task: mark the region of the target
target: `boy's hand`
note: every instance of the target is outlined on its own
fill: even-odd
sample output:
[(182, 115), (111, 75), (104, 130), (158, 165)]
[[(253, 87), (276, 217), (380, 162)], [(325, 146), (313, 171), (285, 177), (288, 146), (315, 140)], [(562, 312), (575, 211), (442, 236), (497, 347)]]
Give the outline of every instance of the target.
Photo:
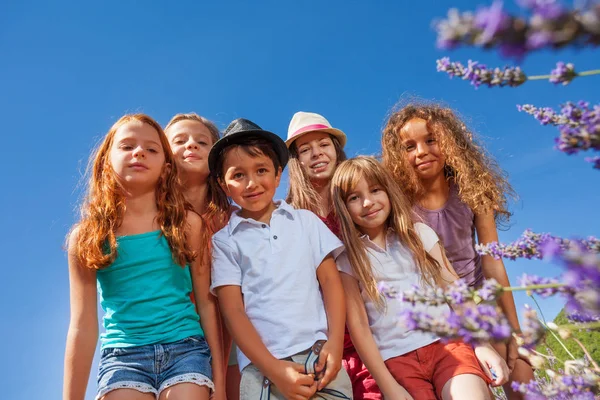
[(505, 361), (493, 348), (490, 344), (483, 344), (474, 347), (474, 352), (484, 371), (493, 381), (492, 386), (499, 386), (507, 382), (509, 377), (509, 370)]
[(318, 361), (315, 369), (317, 376), (322, 376), (322, 378), (318, 380), (318, 390), (321, 390), (327, 386), (331, 381), (335, 379), (342, 365), (342, 343), (336, 343), (328, 340), (323, 346), (320, 352)]
[(275, 370), (276, 372), (271, 378), (272, 382), (286, 399), (301, 400), (306, 400), (311, 398), (317, 391), (317, 383), (314, 379), (314, 375), (308, 375), (304, 373), (305, 369), (304, 365), (288, 361), (279, 360)]

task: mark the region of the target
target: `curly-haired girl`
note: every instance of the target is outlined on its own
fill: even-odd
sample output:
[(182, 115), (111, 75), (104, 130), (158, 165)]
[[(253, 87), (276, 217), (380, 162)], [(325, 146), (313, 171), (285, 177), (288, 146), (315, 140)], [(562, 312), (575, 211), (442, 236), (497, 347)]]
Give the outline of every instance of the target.
[[(198, 285), (204, 246), (201, 234), (203, 227), (201, 218), (189, 209), (178, 183), (177, 168), (166, 137), (160, 125), (146, 114), (124, 115), (113, 125), (93, 156), (87, 197), (82, 207), (81, 219), (71, 232), (68, 240), (71, 316), (65, 354), (64, 399), (83, 399), (98, 336), (96, 286), (104, 312), (104, 331), (101, 336), (101, 357), (98, 375), (98, 399), (208, 398), (213, 385), (208, 342), (215, 353), (220, 354), (216, 306), (198, 308), (204, 329), (200, 326), (198, 314), (190, 298), (193, 275), (196, 299), (205, 299), (209, 292), (208, 284)], [(224, 388), (218, 388), (218, 396), (224, 397)], [(214, 375), (222, 373), (218, 368)]]
[[(479, 286), (485, 278), (493, 278), (505, 287), (510, 285), (506, 270), (501, 260), (496, 260), (489, 256), (480, 257), (475, 250), (475, 235), (480, 244), (498, 240), (496, 220), (507, 220), (510, 216), (507, 206), (507, 196), (514, 195), (505, 175), (492, 158), (488, 156), (483, 148), (474, 141), (473, 135), (452, 110), (435, 104), (409, 104), (391, 115), (383, 131), (382, 144), (384, 165), (391, 173), (411, 202), (414, 210), (441, 238), (448, 257), (459, 276), (472, 286)], [(496, 349), (506, 360), (511, 371), (511, 380), (527, 382), (534, 377), (529, 363), (518, 357), (516, 341), (512, 340), (505, 344), (496, 345)], [(499, 298), (499, 304), (515, 331), (519, 331), (519, 323), (512, 294), (508, 291)], [(503, 386), (510, 399), (520, 399), (520, 395), (511, 390), (510, 382)]]

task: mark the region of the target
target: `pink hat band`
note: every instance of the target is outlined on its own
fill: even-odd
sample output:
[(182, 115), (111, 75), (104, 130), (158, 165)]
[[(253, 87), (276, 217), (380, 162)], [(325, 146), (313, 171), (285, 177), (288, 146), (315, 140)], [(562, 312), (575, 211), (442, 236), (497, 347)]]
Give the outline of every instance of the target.
[(306, 132), (323, 129), (331, 129), (331, 127), (323, 124), (311, 124), (313, 125), (308, 125), (301, 128), (295, 131), (290, 137), (291, 138)]

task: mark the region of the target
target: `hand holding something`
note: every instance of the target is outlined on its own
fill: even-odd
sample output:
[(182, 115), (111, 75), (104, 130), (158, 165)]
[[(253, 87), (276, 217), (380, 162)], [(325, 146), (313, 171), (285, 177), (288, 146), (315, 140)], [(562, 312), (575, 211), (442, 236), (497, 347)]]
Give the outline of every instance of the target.
[(318, 390), (321, 390), (327, 386), (331, 381), (335, 379), (341, 368), (342, 352), (343, 352), (341, 344), (335, 344), (328, 340), (323, 346), (320, 352), (318, 362), (315, 369), (318, 376), (324, 369), (324, 373), (318, 384)]
[[(482, 344), (474, 347), (475, 354), (482, 368), (488, 377), (493, 380), (492, 386), (499, 386), (507, 382), (509, 377), (509, 369), (505, 361), (493, 348), (490, 344)], [(493, 370), (496, 376), (493, 376), (491, 370)]]
[(308, 375), (304, 373), (305, 367), (300, 364), (288, 361), (279, 360), (276, 372), (271, 378), (272, 382), (286, 399), (301, 400), (306, 400), (311, 398), (316, 393), (317, 387), (317, 383), (314, 379), (314, 375)]

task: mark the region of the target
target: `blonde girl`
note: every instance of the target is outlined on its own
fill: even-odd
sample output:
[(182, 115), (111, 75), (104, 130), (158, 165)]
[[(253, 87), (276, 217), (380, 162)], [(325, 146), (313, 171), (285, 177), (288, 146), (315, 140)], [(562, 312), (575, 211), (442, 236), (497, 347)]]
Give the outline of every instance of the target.
[[(202, 217), (207, 229), (203, 232), (207, 246), (210, 246), (212, 235), (226, 224), (230, 213), (223, 210), (230, 209), (230, 203), (226, 194), (215, 181), (209, 178), (208, 155), (212, 146), (220, 137), (219, 131), (213, 122), (195, 113), (181, 113), (174, 115), (166, 126), (165, 130), (178, 170), (185, 198), (192, 206), (194, 211)], [(227, 367), (229, 350), (231, 346), (231, 340), (227, 330), (221, 320), (220, 327), (223, 343), (223, 357), (213, 354), (212, 367), (226, 370), (226, 392), (228, 400), (235, 400), (239, 398), (239, 370), (235, 364)], [(216, 302), (216, 297), (207, 293), (206, 299), (199, 299), (198, 304), (213, 307)], [(206, 272), (210, 271), (210, 248), (206, 249), (202, 263)], [(201, 277), (210, 280), (210, 275), (206, 274)], [(222, 382), (214, 382), (218, 387)]]
[[(402, 307), (411, 307), (397, 299), (384, 299), (378, 288), (384, 285), (400, 293), (416, 285), (445, 286), (457, 278), (456, 273), (446, 261), (437, 236), (432, 229), (413, 220), (409, 203), (387, 171), (373, 157), (357, 157), (340, 164), (332, 180), (332, 198), (340, 223), (345, 250), (337, 259), (347, 300), (347, 323), (352, 340), (361, 358), (375, 379), (385, 398), (426, 400), (445, 399), (490, 399), (486, 382), (491, 382), (490, 367), (498, 374), (494, 384), (502, 384), (507, 374), (506, 364), (490, 346), (485, 345), (472, 348), (460, 341), (444, 344), (431, 334), (407, 330), (398, 325), (398, 314)], [(448, 310), (448, 306), (430, 306), (420, 305), (420, 309), (432, 315), (439, 315)], [(486, 371), (481, 370), (478, 359)]]
[[(100, 335), (101, 347), (97, 398), (106, 400), (185, 399), (189, 398), (208, 399), (211, 391), (215, 389), (210, 361), (212, 351), (221, 354), (217, 328), (217, 314), (215, 306), (195, 308), (190, 298), (193, 277), (193, 289), (197, 299), (204, 299), (208, 294), (208, 280), (196, 277), (205, 273), (200, 262), (206, 247), (202, 239), (203, 224), (199, 216), (189, 210), (179, 186), (176, 166), (166, 136), (158, 123), (143, 113), (122, 116), (111, 128), (93, 155), (87, 196), (81, 209), (81, 218), (68, 237), (71, 315), (65, 354), (63, 399), (83, 399), (98, 337), (96, 286), (104, 313), (104, 332)], [(223, 389), (214, 394), (224, 399)], [(222, 372), (216, 369), (214, 375)]]
[[(510, 286), (506, 270), (501, 260), (495, 260), (489, 256), (480, 257), (475, 250), (476, 236), (479, 243), (487, 243), (498, 240), (496, 220), (508, 220), (507, 197), (514, 194), (504, 174), (497, 165), (473, 139), (473, 134), (451, 109), (432, 104), (410, 104), (391, 115), (384, 130), (382, 139), (383, 163), (403, 190), (415, 211), (423, 221), (434, 229), (444, 244), (448, 258), (459, 276), (472, 286), (479, 286), (485, 278), (493, 278), (504, 286)], [(507, 344), (494, 345), (506, 361), (511, 371), (511, 381), (528, 382), (533, 378), (532, 369), (526, 361), (518, 357), (516, 342), (512, 340)], [(506, 291), (499, 300), (499, 304), (515, 331), (520, 329), (512, 293)], [(521, 399), (521, 395), (511, 390), (510, 382), (503, 386), (510, 400)]]

